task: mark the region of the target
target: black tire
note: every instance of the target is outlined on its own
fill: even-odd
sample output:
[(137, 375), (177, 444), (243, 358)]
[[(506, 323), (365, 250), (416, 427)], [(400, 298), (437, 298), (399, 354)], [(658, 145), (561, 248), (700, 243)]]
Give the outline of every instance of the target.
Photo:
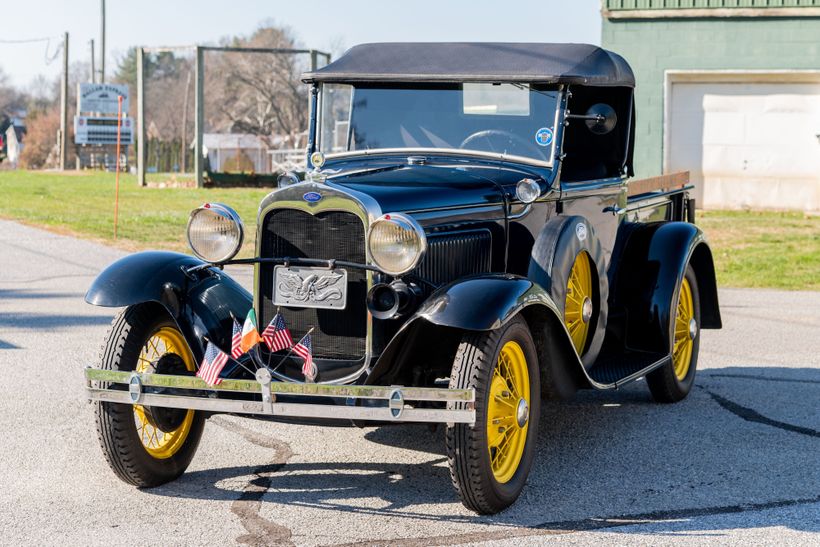
[[(98, 436), (105, 458), (116, 475), (125, 482), (140, 487), (155, 487), (178, 478), (188, 467), (197, 449), (204, 426), (203, 412), (194, 412), (193, 421), (187, 435), (178, 450), (169, 457), (160, 459), (151, 455), (144, 446), (137, 429), (134, 407), (128, 404), (98, 402), (96, 404), (96, 417)], [(162, 327), (172, 328), (178, 332), (176, 325), (162, 307), (151, 304), (141, 304), (126, 308), (114, 319), (101, 355), (101, 369), (127, 371), (135, 370), (142, 347)]]
[[(650, 373), (646, 377), (647, 384), (654, 400), (660, 403), (673, 403), (684, 399), (688, 394), (693, 386), (696, 373), (700, 336), (700, 330), (701, 318), (699, 293), (696, 275), (691, 265), (687, 265), (685, 276), (691, 290), (693, 302), (694, 319), (698, 327), (693, 341), (693, 345), (687, 373), (682, 380), (677, 377), (672, 360), (660, 368)], [(674, 344), (674, 331), (675, 311), (678, 305), (677, 299), (672, 307), (673, 311), (670, 328), (670, 338)], [(677, 294), (679, 300), (682, 288), (678, 287)]]
[[(490, 332), (466, 333), (463, 337), (454, 360), (450, 388), (474, 388), (476, 392), (476, 425), (455, 424), (447, 428), (446, 441), (448, 458), (453, 484), (463, 504), (468, 508), (480, 514), (494, 514), (514, 503), (525, 485), (534, 457), (540, 410), (540, 384), (538, 360), (534, 342), (525, 321), (519, 317), (499, 329)], [(487, 436), (488, 400), (493, 373), (501, 348), (509, 341), (517, 342), (526, 358), (530, 390), (530, 409), (523, 455), (511, 479), (503, 483), (497, 481), (492, 471)], [(464, 403), (456, 403), (452, 408), (460, 408)]]

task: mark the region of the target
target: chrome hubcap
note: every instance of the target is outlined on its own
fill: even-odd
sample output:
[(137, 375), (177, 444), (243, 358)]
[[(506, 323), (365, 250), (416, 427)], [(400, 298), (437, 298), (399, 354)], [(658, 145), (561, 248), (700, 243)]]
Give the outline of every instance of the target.
[(690, 340), (694, 340), (697, 335), (697, 332), (698, 328), (696, 320), (693, 317), (689, 322), (688, 329), (688, 333)]
[(591, 300), (589, 297), (585, 297), (582, 306), (582, 321), (588, 324), (591, 319), (593, 311), (593, 305)]
[(527, 423), (529, 415), (529, 407), (527, 401), (522, 398), (518, 402), (516, 414), (516, 420), (519, 427), (523, 428)]

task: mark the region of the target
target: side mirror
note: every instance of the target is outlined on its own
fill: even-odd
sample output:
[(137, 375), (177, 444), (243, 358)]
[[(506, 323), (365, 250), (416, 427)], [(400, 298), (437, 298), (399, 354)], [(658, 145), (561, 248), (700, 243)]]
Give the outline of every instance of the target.
[(569, 119), (578, 119), (585, 120), (588, 129), (592, 132), (599, 135), (604, 135), (610, 133), (615, 127), (617, 123), (617, 115), (614, 109), (609, 105), (602, 103), (598, 103), (591, 106), (585, 115), (570, 114), (566, 117)]
[(590, 107), (586, 114), (586, 124), (589, 130), (595, 134), (602, 135), (610, 133), (615, 127), (617, 123), (617, 115), (614, 109), (608, 105), (601, 102)]

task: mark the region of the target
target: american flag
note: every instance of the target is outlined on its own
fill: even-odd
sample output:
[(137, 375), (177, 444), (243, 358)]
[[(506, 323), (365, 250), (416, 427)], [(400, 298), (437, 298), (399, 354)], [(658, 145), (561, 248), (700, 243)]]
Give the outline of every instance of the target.
[(302, 369), (305, 378), (312, 381), (317, 376), (317, 370), (312, 358), (312, 343), (310, 334), (306, 334), (301, 341), (294, 346), (293, 347), (292, 351), (304, 359), (304, 363)]
[(223, 369), (228, 360), (228, 355), (223, 352), (217, 347), (209, 341), (207, 345), (204, 357), (196, 376), (204, 380), (208, 385), (213, 386), (218, 384), (222, 381), (219, 375)]
[(279, 351), (293, 346), (292, 338), (290, 332), (287, 328), (284, 319), (280, 313), (277, 313), (266, 328), (261, 335), (272, 352)]
[(242, 330), (236, 319), (233, 319), (233, 327), (231, 343), (231, 356), (235, 359), (239, 357), (244, 353), (241, 348), (241, 336)]

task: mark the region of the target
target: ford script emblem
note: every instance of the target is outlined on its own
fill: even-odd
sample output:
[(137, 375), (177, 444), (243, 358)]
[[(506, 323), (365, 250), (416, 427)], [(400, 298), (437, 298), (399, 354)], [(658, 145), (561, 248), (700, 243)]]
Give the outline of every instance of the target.
[(308, 202), (314, 203), (317, 202), (322, 199), (322, 195), (317, 192), (308, 192), (303, 195), (303, 199)]

